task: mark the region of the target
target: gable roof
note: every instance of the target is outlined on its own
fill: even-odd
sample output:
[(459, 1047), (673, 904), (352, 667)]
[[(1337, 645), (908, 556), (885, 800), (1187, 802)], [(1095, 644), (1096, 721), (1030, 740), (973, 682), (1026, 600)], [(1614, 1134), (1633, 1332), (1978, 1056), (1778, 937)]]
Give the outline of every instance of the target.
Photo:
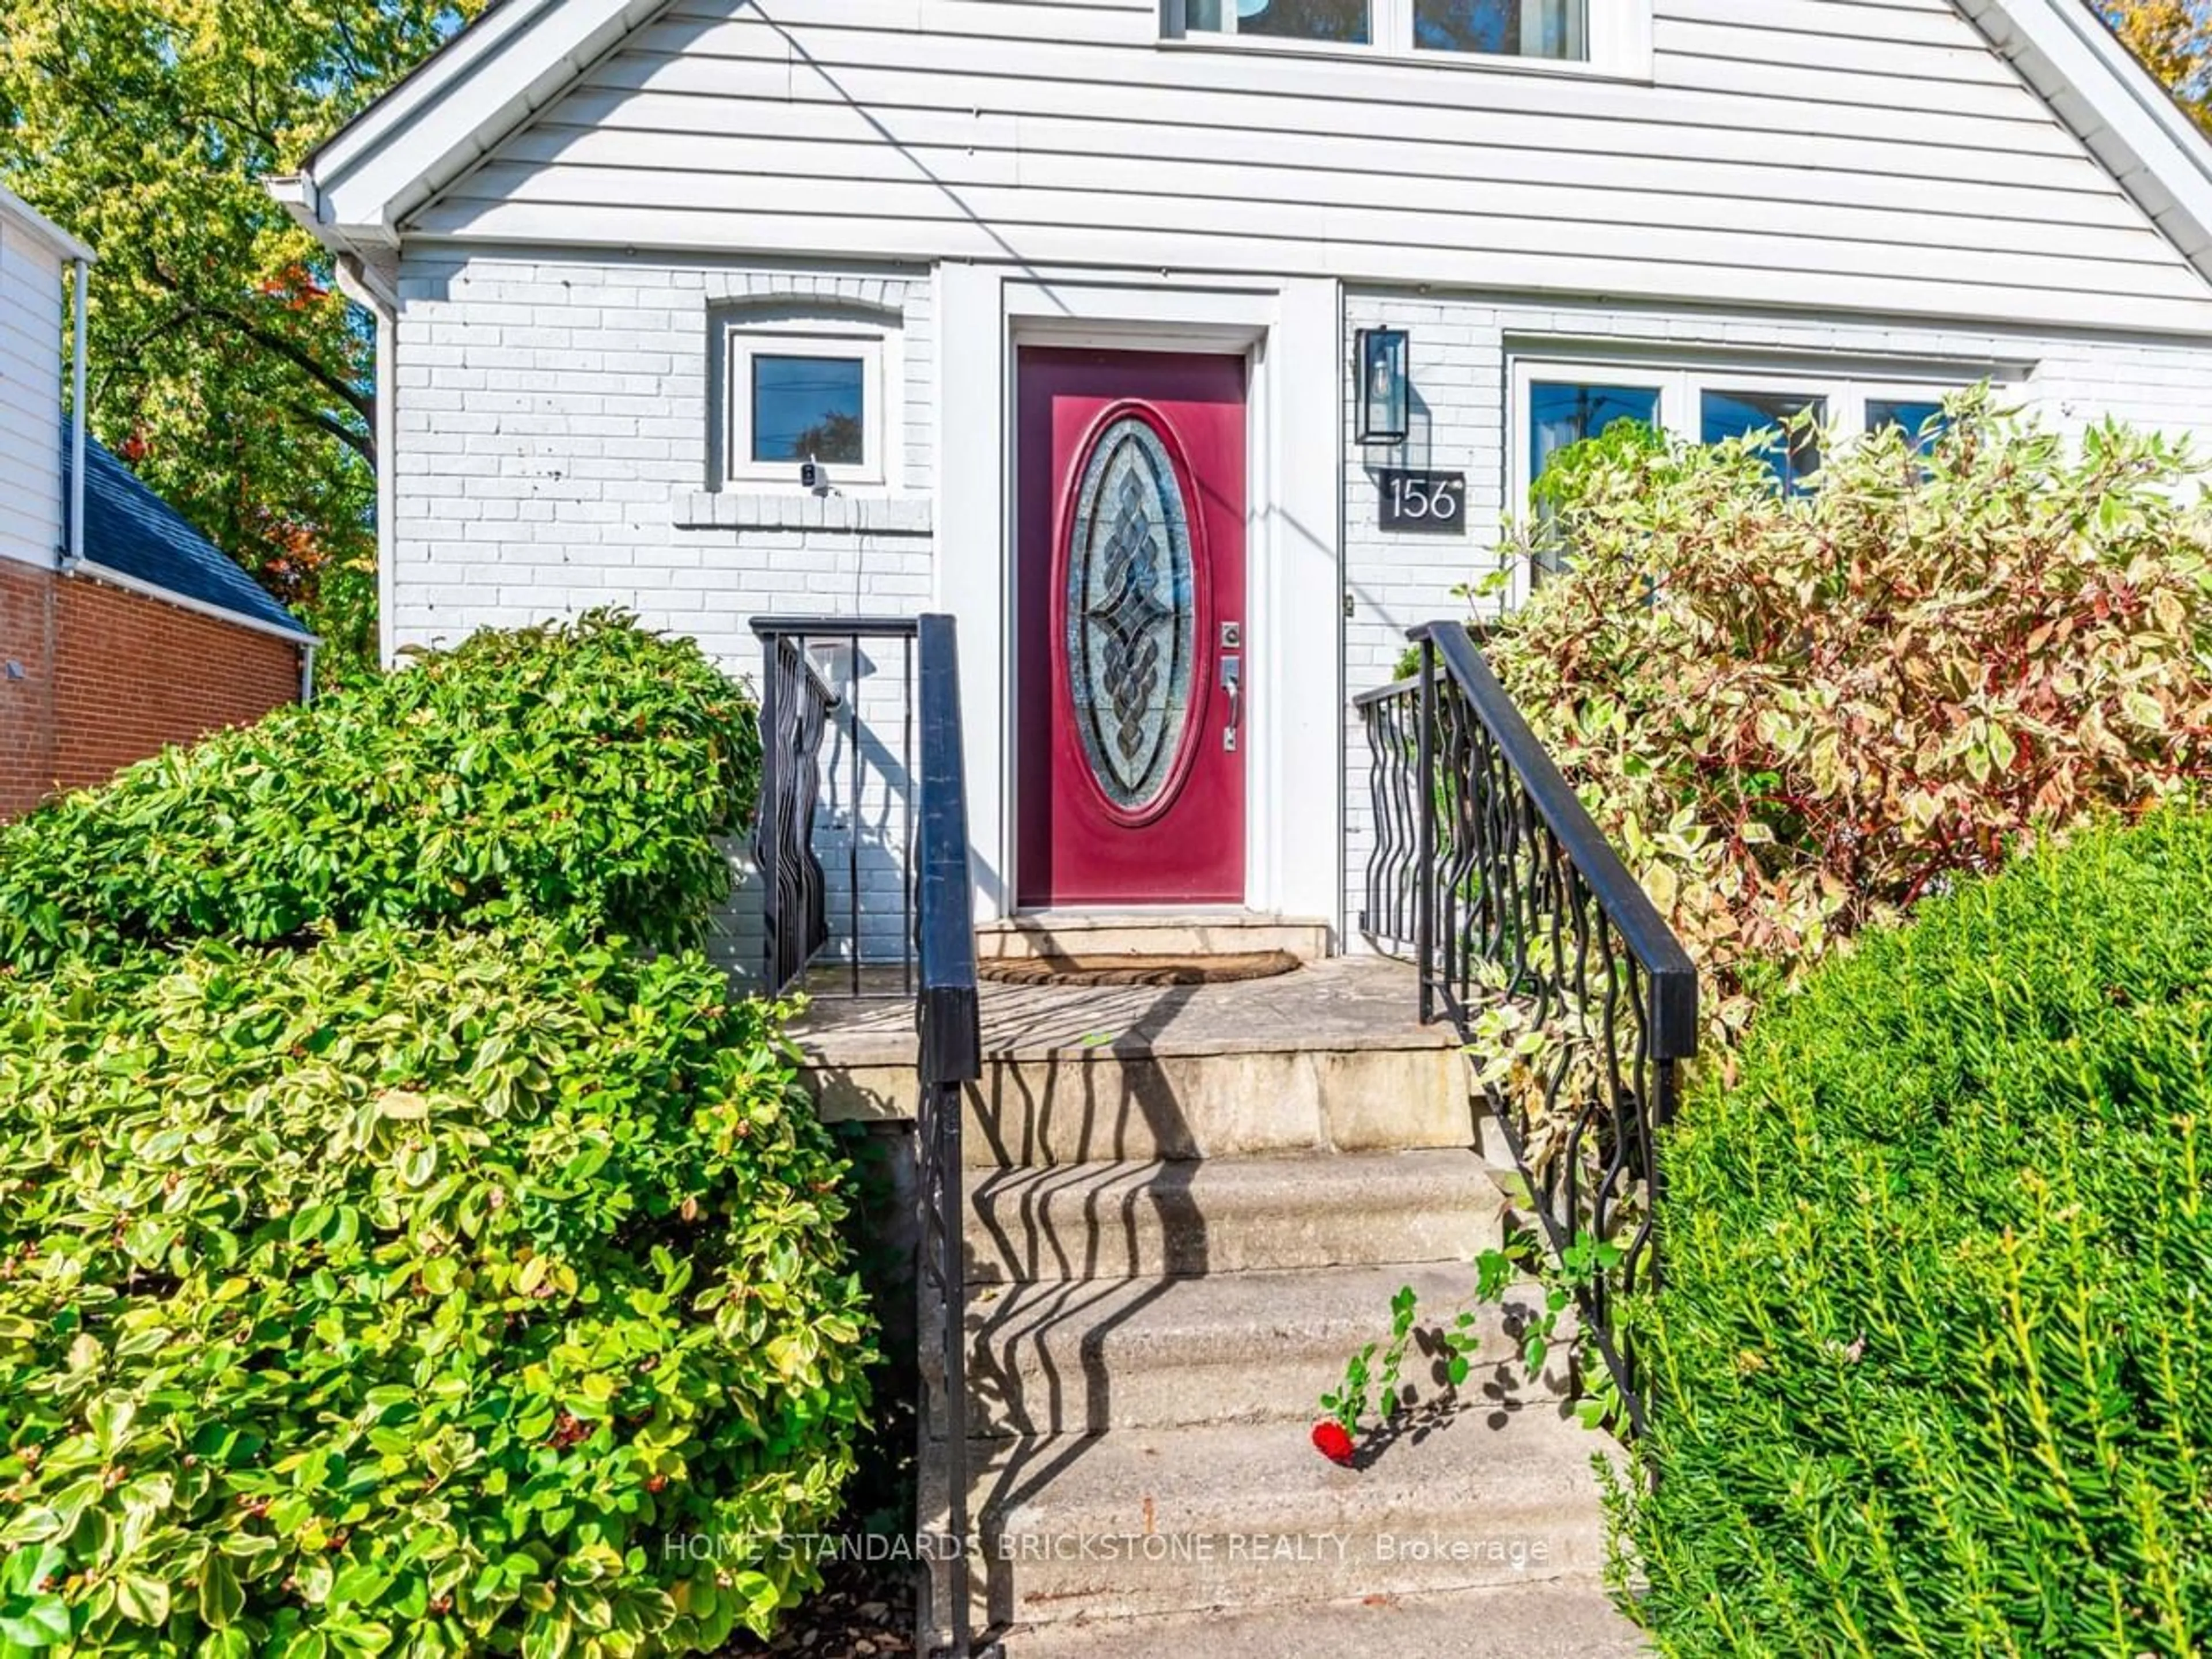
[(1958, 0), (1969, 17), (2199, 270), (2212, 278), (2212, 139), (2118, 36), (2090, 0)]
[[(84, 557), (86, 566), (126, 578), (199, 608), (212, 609), (264, 630), (277, 632), (306, 644), (316, 640), (295, 617), (94, 439), (87, 434)], [(70, 470), (69, 444), (63, 445), (65, 494)]]
[(666, 0), (495, 0), (484, 12), (306, 157), (300, 173), (268, 180), (272, 193), (309, 229), (334, 250), (369, 255), (398, 246), (400, 222), (563, 92), (587, 67), (665, 7)]
[[(665, 0), (501, 0), (307, 158), (301, 173), (269, 181), (270, 191), (328, 246), (374, 258), (397, 248), (404, 221), (519, 130), (632, 32), (665, 9)], [(1952, 0), (2200, 273), (2212, 282), (2212, 143), (2106, 24), (2089, 0)]]

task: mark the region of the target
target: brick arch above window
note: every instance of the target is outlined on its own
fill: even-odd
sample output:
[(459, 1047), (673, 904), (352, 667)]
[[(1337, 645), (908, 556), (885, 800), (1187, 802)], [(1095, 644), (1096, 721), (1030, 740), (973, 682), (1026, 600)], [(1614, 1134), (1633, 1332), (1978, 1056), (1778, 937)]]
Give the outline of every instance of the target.
[(709, 307), (733, 313), (819, 310), (869, 316), (894, 325), (903, 322), (911, 289), (921, 284), (902, 278), (854, 275), (818, 275), (753, 271), (713, 273), (706, 281), (705, 297)]

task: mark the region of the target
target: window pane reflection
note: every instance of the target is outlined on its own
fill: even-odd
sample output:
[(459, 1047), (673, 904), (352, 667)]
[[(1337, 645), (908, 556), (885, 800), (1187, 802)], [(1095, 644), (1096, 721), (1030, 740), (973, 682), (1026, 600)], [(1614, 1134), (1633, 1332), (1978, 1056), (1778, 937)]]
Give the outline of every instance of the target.
[[(1707, 390), (1701, 399), (1701, 441), (1711, 444), (1779, 429), (1784, 422), (1809, 410), (1816, 425), (1826, 418), (1826, 400), (1817, 396), (1789, 392)], [(1801, 490), (1820, 464), (1818, 430), (1808, 430), (1776, 444), (1764, 457), (1784, 488), (1793, 493)]]
[(1414, 46), (1428, 50), (1571, 60), (1588, 58), (1587, 0), (1414, 0)]
[(816, 461), (857, 466), (865, 463), (863, 362), (857, 358), (763, 355), (752, 357), (752, 459), (757, 462)]

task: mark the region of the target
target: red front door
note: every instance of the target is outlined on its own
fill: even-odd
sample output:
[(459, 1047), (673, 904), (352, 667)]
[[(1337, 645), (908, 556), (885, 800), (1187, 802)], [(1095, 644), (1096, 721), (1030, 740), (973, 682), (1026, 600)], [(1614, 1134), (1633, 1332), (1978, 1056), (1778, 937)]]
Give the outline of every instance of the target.
[(1244, 658), (1245, 366), (1239, 356), (1028, 348), (1020, 352), (1018, 379), (1018, 901), (1024, 907), (1241, 903), (1244, 897), (1245, 774), (1242, 726)]

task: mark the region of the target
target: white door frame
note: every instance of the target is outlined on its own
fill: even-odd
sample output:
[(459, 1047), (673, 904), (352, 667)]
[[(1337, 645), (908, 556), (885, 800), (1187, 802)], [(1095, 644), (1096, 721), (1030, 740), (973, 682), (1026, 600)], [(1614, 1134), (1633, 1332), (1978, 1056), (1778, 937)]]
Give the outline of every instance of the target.
[(1187, 279), (1090, 272), (1060, 280), (1018, 266), (940, 266), (936, 600), (961, 623), (963, 708), (978, 920), (1000, 920), (1014, 911), (1016, 647), (1014, 611), (1015, 374), (1018, 346), (1051, 345), (1243, 353), (1248, 360), (1247, 657), (1247, 908), (1326, 921), (1340, 939), (1343, 800), (1341, 489), (1340, 303), (1333, 279)]

